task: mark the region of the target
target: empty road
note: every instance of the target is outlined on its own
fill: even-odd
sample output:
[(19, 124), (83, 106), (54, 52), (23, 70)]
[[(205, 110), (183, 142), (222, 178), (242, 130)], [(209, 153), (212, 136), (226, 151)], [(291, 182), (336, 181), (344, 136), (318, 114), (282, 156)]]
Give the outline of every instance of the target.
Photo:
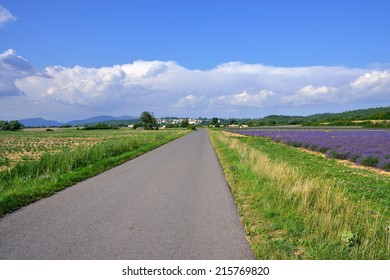
[(252, 259), (253, 255), (247, 240), (234, 201), (208, 137), (207, 131), (201, 129), (152, 151), (126, 163), (26, 207), (0, 219), (0, 259), (195, 259)]

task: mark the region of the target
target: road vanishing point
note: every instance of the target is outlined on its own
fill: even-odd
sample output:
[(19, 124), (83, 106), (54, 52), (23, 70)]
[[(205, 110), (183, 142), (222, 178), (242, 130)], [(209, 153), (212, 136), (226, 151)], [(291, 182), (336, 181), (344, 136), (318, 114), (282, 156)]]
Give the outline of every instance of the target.
[(170, 260), (191, 259), (253, 259), (254, 257), (244, 231), (237, 208), (205, 128), (180, 138), (128, 162), (23, 208), (0, 219), (0, 259), (115, 259), (165, 259)]

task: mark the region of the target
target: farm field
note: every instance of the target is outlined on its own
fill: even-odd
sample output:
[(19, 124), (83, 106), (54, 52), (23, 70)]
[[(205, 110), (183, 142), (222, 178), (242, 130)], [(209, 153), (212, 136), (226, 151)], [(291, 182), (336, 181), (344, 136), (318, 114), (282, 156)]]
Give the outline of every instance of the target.
[(97, 174), (188, 133), (184, 130), (168, 131), (136, 131), (127, 129), (111, 130), (92, 130), (56, 129), (49, 131), (42, 129), (27, 129), (19, 132), (0, 132), (0, 217), (5, 214), (51, 194), (75, 183)]
[(74, 130), (56, 129), (55, 132), (47, 132), (43, 129), (27, 129), (20, 132), (4, 132), (0, 133), (0, 171), (9, 170), (19, 163), (36, 160), (40, 158), (45, 153), (52, 153), (73, 150), (79, 147), (90, 147), (104, 140), (109, 135), (105, 135), (92, 134), (88, 131), (77, 133), (78, 131)]
[(324, 153), (329, 158), (348, 160), (359, 165), (378, 168), (386, 171), (390, 171), (390, 130), (330, 130), (303, 130), (299, 129), (291, 130), (251, 130), (236, 130), (234, 132), (246, 135), (269, 138), (276, 142), (281, 142), (290, 146), (303, 148), (313, 151)]
[(326, 158), (316, 153), (308, 153), (296, 148), (275, 141), (269, 138), (240, 136), (218, 130), (211, 130), (210, 135), (230, 187), (234, 196), (254, 254), (259, 259), (390, 259), (390, 175), (386, 172), (376, 172), (375, 170), (358, 168), (332, 158)]

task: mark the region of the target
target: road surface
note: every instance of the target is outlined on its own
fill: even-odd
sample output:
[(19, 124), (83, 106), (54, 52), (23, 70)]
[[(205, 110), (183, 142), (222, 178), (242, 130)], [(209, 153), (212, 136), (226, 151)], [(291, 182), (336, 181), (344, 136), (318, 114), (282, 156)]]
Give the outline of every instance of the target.
[(0, 219), (0, 259), (234, 259), (253, 259), (253, 254), (245, 236), (244, 228), (240, 221), (236, 206), (208, 137), (207, 131), (202, 129), (165, 145), (126, 163), (26, 207)]

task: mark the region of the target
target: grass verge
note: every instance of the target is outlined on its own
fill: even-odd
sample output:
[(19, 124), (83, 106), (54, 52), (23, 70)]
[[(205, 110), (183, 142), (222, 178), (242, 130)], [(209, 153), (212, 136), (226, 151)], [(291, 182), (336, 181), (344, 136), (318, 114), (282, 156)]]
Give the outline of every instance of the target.
[[(33, 161), (21, 162), (8, 171), (4, 171), (0, 172), (0, 217), (4, 215), (61, 190), (127, 161), (156, 148), (183, 135), (188, 132), (182, 131), (171, 131), (167, 132), (143, 132), (120, 135), (116, 138), (114, 133), (91, 147), (79, 147), (75, 149), (66, 149), (60, 152), (50, 153), (45, 153), (37, 160)], [(103, 135), (107, 137), (108, 133)]]
[(250, 242), (255, 255), (259, 259), (389, 259), (389, 229), (389, 197), (390, 177), (363, 170), (358, 170), (319, 156), (305, 153), (296, 149), (261, 138), (247, 137), (236, 137), (217, 131), (210, 131), (210, 136), (239, 209)]

